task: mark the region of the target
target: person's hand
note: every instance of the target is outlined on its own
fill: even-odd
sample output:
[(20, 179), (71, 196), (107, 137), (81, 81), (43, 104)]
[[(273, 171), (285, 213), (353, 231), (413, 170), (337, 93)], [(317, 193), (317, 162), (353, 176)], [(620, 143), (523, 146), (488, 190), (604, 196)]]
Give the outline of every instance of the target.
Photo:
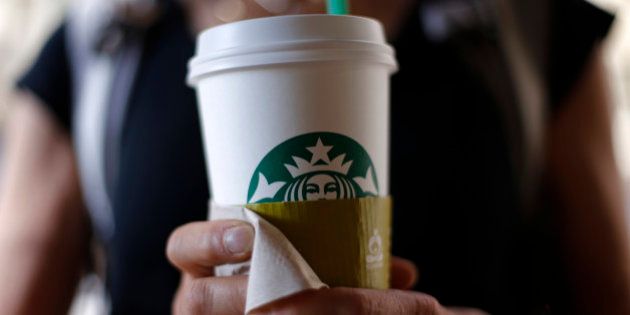
[[(178, 315), (189, 314), (244, 314), (247, 280), (247, 276), (213, 277), (213, 267), (225, 264), (243, 262), (250, 258), (254, 235), (254, 228), (246, 222), (232, 220), (219, 220), (193, 223), (178, 228), (171, 236), (168, 242), (167, 253), (168, 259), (184, 274), (173, 304), (173, 313)], [(452, 309), (441, 306), (436, 299), (425, 294), (407, 291), (401, 291), (411, 288), (417, 280), (417, 272), (413, 263), (399, 258), (392, 258), (391, 270), (391, 290), (380, 290), (339, 288), (312, 290), (280, 300), (258, 310), (254, 313), (293, 314), (428, 314), (434, 315), (449, 314), (485, 314), (477, 310)]]
[(183, 4), (188, 13), (193, 30), (198, 32), (206, 28), (222, 24), (241, 20), (264, 17), (279, 15), (325, 13), (325, 1), (299, 0), (278, 0), (274, 1), (262, 0), (242, 0), (238, 1), (230, 0), (184, 0)]

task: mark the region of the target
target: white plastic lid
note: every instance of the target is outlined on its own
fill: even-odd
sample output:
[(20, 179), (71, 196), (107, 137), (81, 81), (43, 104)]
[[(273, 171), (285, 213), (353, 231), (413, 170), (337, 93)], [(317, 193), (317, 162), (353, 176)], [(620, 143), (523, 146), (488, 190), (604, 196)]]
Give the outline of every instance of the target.
[(394, 50), (386, 42), (382, 25), (378, 21), (368, 18), (355, 16), (335, 15), (289, 15), (246, 20), (213, 27), (200, 34), (197, 41), (197, 54), (190, 62), (188, 80), (189, 84), (194, 86), (203, 77), (212, 73), (246, 67), (303, 62), (336, 61), (371, 62), (383, 64), (389, 68), (391, 72), (395, 71), (397, 66), (394, 55)]

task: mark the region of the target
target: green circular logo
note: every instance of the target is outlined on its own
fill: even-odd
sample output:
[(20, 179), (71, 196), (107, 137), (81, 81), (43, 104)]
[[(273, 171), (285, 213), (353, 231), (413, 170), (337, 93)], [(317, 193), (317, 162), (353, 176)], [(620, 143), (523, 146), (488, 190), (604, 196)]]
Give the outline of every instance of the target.
[(272, 149), (262, 160), (256, 169), (250, 181), (248, 193), (248, 203), (341, 199), (358, 198), (378, 195), (379, 189), (377, 178), (372, 162), (367, 152), (358, 142), (344, 135), (326, 132), (319, 132), (301, 135), (288, 140)]

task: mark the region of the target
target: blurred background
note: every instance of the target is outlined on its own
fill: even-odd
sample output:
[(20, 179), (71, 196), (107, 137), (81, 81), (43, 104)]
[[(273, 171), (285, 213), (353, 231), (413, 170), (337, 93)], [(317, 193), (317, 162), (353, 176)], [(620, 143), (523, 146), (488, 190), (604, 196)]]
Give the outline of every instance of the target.
[[(15, 80), (24, 70), (35, 56), (44, 41), (62, 17), (65, 8), (70, 0), (0, 0), (0, 124), (6, 108), (8, 92)], [(609, 69), (612, 93), (615, 100), (615, 138), (619, 163), (625, 179), (630, 188), (630, 1), (624, 0), (589, 0), (595, 4), (617, 15), (614, 28), (607, 43), (607, 64)]]
[[(28, 66), (35, 56), (44, 41), (62, 18), (65, 8), (70, 0), (0, 0), (0, 128), (3, 123), (8, 101), (9, 92), (16, 79)], [(611, 91), (614, 98), (614, 134), (618, 160), (627, 187), (630, 192), (630, 0), (590, 0), (595, 4), (613, 13), (617, 16), (614, 28), (606, 44), (606, 60), (610, 75)], [(99, 297), (102, 289), (96, 278), (89, 278), (83, 282), (83, 292), (93, 292), (82, 294), (75, 303), (74, 314), (99, 314), (102, 307)]]

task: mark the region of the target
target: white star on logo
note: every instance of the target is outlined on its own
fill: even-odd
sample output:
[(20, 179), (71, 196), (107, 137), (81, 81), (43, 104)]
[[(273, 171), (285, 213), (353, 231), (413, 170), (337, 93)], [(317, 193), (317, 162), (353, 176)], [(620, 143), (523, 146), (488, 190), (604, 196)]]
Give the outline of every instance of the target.
[(375, 183), (374, 178), (372, 175), (372, 167), (369, 167), (366, 172), (365, 176), (363, 177), (354, 177), (353, 179), (358, 186), (364, 191), (362, 192), (369, 193), (374, 195), (378, 195), (378, 190)]
[(276, 194), (286, 183), (281, 181), (277, 182), (269, 183), (265, 176), (261, 173), (259, 173), (259, 178), (257, 187), (254, 195), (250, 198), (251, 202), (257, 202), (264, 199), (269, 198), (273, 198)]
[(311, 161), (311, 164), (314, 164), (319, 161), (322, 160), (327, 163), (330, 163), (330, 159), (328, 155), (328, 152), (334, 147), (332, 146), (324, 146), (320, 138), (319, 137), (317, 143), (315, 146), (305, 148), (313, 154)]

